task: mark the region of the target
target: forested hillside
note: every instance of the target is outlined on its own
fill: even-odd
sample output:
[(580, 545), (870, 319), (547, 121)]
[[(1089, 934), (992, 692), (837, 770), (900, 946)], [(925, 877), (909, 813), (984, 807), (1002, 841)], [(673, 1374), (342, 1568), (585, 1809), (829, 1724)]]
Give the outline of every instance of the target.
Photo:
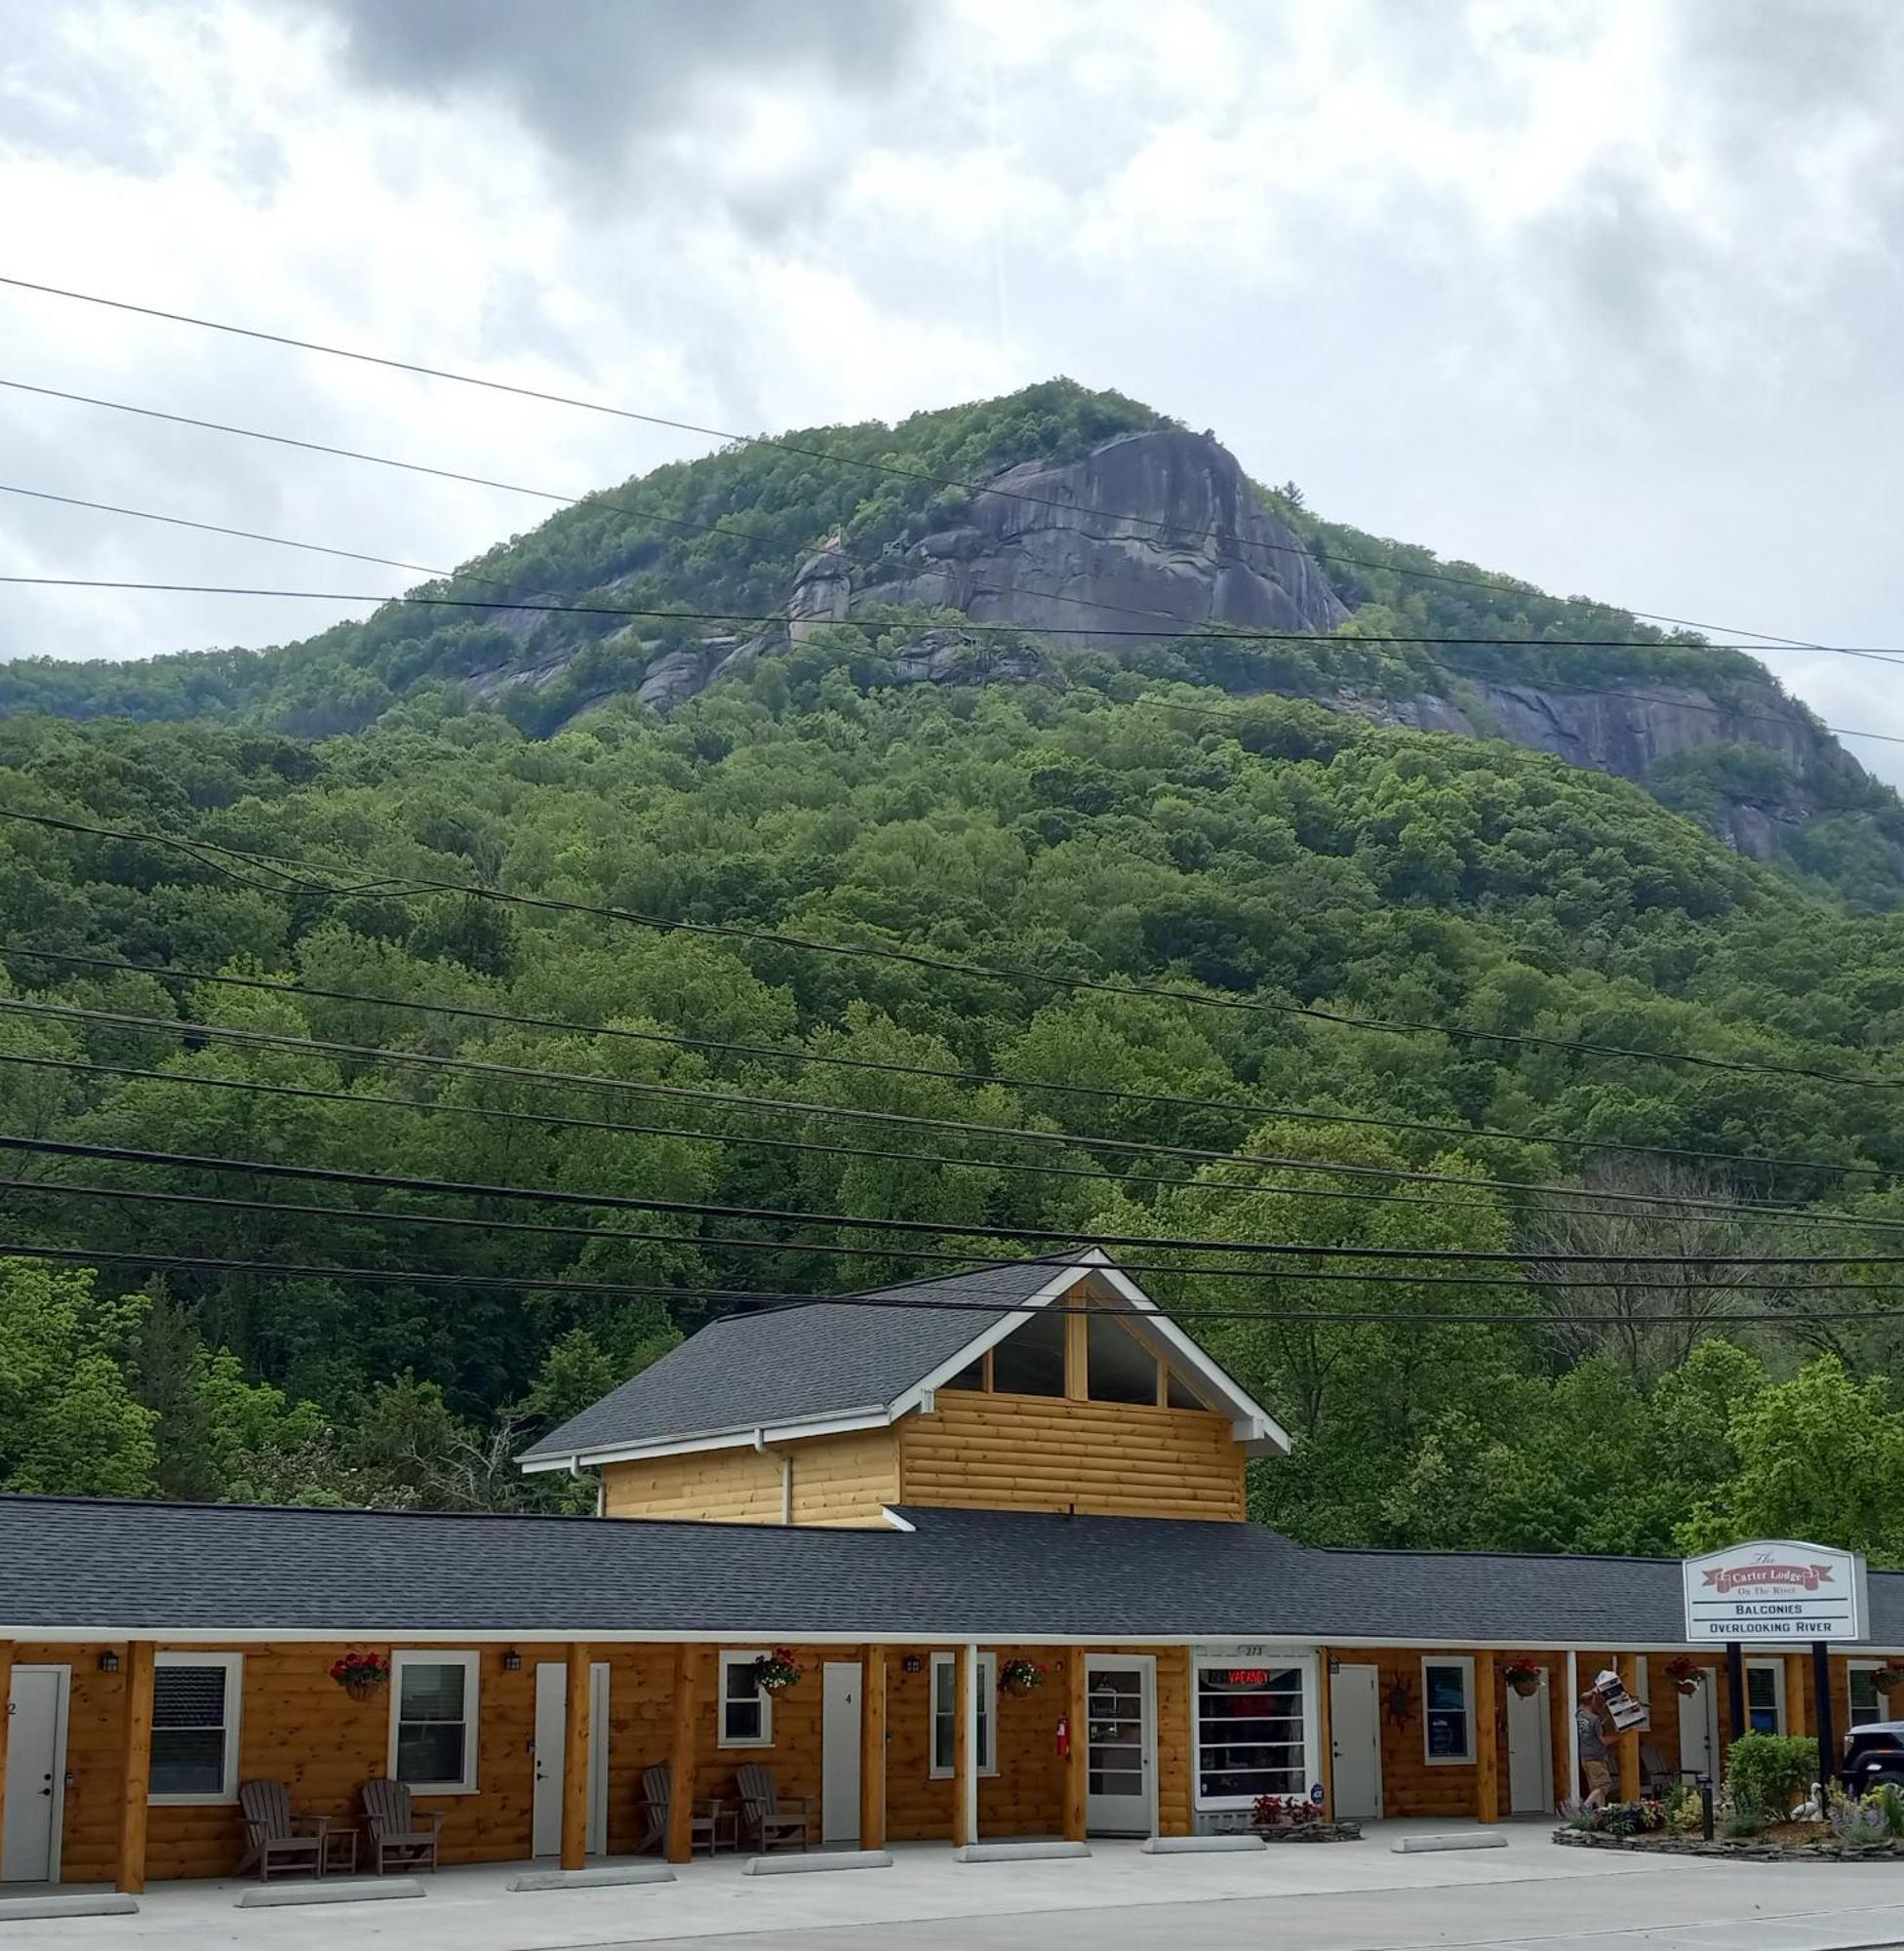
[[(1898, 1353), (1904, 917), (1853, 912), (1847, 892), (1883, 907), (1882, 798), (1810, 827), (1818, 857), (1762, 866), (1632, 783), (1508, 745), (1372, 723), (1368, 698), (1413, 698), (1447, 675), (1381, 634), (1493, 617), (1499, 637), (1648, 635), (1615, 612), (1421, 582), (1398, 549), (1392, 570), (1357, 569), (1349, 632), (1324, 646), (1193, 639), (1118, 655), (1010, 636), (958, 640), (956, 620), (897, 612), (813, 627), (657, 715), (602, 673), (642, 669), (706, 624), (532, 616), (529, 630), (396, 606), (289, 651), (97, 669), (19, 663), (0, 669), (0, 1071), (9, 1206), (0, 1316), (0, 1483), (15, 1489), (479, 1504), (577, 1494), (514, 1477), (509, 1452), (720, 1310), (1105, 1236), (1298, 1436), (1297, 1454), (1255, 1478), (1256, 1514), (1313, 1541), (1659, 1550), (1739, 1530), (1839, 1538), (1904, 1563), (1904, 1420), (1886, 1393)], [(670, 519), (752, 520), (779, 553), (589, 503), (473, 567), (456, 586), (610, 591), (629, 607), (768, 612), (815, 535), (873, 557), (946, 515), (919, 482), (842, 506), (837, 468), (750, 448), (637, 484)], [(1062, 388), (1035, 412), (929, 416), (863, 440), (942, 474), (1079, 453), (1154, 416)], [(1765, 688), (1748, 658), (1669, 643), (1591, 654), (1590, 678)], [(472, 697), (468, 670), (547, 654), (573, 631), (579, 647), (550, 682)], [(901, 682), (907, 647), (950, 630), (953, 678)], [(1285, 497), (1286, 519), (1328, 551), (1343, 540)], [(1314, 1247), (1267, 1263), (1224, 1247)]]

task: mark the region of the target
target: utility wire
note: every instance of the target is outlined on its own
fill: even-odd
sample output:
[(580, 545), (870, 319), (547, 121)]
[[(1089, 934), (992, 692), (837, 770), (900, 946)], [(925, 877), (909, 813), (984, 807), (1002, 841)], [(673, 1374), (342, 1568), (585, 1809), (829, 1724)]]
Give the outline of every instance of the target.
[(602, 1038), (962, 1084), (1091, 1097), (1141, 1105), (1210, 1112), (1238, 1118), (1260, 1118), (1402, 1131), (1466, 1139), (1492, 1138), (1532, 1145), (1718, 1162), (1727, 1165), (1800, 1169), (1851, 1176), (1891, 1177), (1889, 1168), (1770, 1154), (1738, 1153), (1523, 1132), (1488, 1126), (1466, 1126), (1379, 1115), (1296, 1109), (1252, 1099), (1229, 1100), (1020, 1077), (1004, 1073), (948, 1070), (889, 1059), (866, 1058), (610, 1024), (596, 1024), (427, 1000), (376, 996), (314, 984), (287, 976), (257, 977), (0, 943), (0, 956), (114, 973), (135, 973), (153, 977), (443, 1015), (458, 1019), (550, 1031), (559, 1035)]
[[(995, 1320), (1017, 1312), (1090, 1316), (1102, 1310), (1056, 1300), (1035, 1310), (990, 1301), (892, 1297), (881, 1291), (820, 1295), (627, 1283), (607, 1283), (420, 1272), (410, 1270), (171, 1254), (130, 1250), (0, 1241), (0, 1257), (23, 1257), (91, 1264), (100, 1262), (212, 1274), (373, 1282), (409, 1286), (569, 1293), (618, 1298), (636, 1296), (763, 1303), (776, 1311), (813, 1305), (854, 1306), (901, 1311), (982, 1314)], [(1173, 1313), (1159, 1306), (1155, 1315), (1186, 1329), (1202, 1322), (1309, 1323), (1328, 1325), (1488, 1325), (1538, 1329), (1551, 1325), (1549, 1319), (1533, 1311), (1275, 1309), (1196, 1305)], [(1831, 1308), (1787, 1315), (1760, 1310), (1686, 1310), (1675, 1313), (1568, 1313), (1560, 1319), (1567, 1326), (1667, 1327), (1787, 1326), (1847, 1321), (1896, 1321), (1895, 1309)]]
[[(764, 447), (838, 465), (1014, 501), (1201, 538), (1210, 531), (940, 474), (889, 461), (866, 459), (796, 442), (724, 430), (601, 402), (390, 357), (14, 277), (0, 276), (0, 285), (251, 339), (589, 412), (738, 445)], [(1328, 561), (1503, 595), (1541, 596), (1542, 592), (1508, 578), (1468, 577), (1314, 548), (1299, 541), (1286, 545), (1252, 538), (1247, 543), (1273, 552)], [(1658, 613), (1629, 610), (1626, 614), (1703, 632), (1717, 627)], [(1805, 649), (1826, 648), (1771, 633), (1741, 631), (1766, 643)]]
[[(0, 1133), (0, 1151), (294, 1178), (472, 1199), (512, 1199), (550, 1204), (927, 1236), (1019, 1243), (1050, 1242), (1046, 1255), (1075, 1242), (1078, 1229), (999, 1225), (980, 1222), (870, 1216), (540, 1187), (526, 1187), (172, 1152)], [(1092, 1239), (1099, 1247), (1268, 1257), (1273, 1261), (1306, 1257), (1385, 1262), (1480, 1262), (1541, 1266), (1790, 1267), (1904, 1265), (1904, 1254), (1874, 1253), (1783, 1254), (1579, 1253), (1543, 1250), (1343, 1246), (1098, 1232)]]
[[(387, 1209), (270, 1201), (145, 1187), (113, 1186), (58, 1179), (19, 1179), (0, 1183), (0, 1203), (7, 1194), (59, 1199), (70, 1197), (262, 1214), (283, 1217), (434, 1227), (598, 1242), (646, 1244), (698, 1250), (868, 1258), (880, 1255), (863, 1243), (765, 1240), (745, 1236), (668, 1232), (434, 1214)], [(1173, 1261), (1151, 1262), (1119, 1258), (1122, 1272), (1259, 1283), (1291, 1280), (1376, 1285), (1503, 1287), (1522, 1291), (1617, 1288), (1621, 1293), (1686, 1293), (1697, 1280), (1635, 1281), (1619, 1275), (1567, 1274), (1551, 1276), (1368, 1273), (1338, 1270), (1283, 1271)], [(1850, 1279), (1812, 1281), (1727, 1281), (1709, 1284), (1714, 1292), (1778, 1294), (1825, 1293), (1904, 1294), (1899, 1285)], [(965, 1270), (999, 1262), (978, 1254), (906, 1245), (892, 1257), (948, 1263)]]
[[(405, 1066), (731, 1106), (739, 1109), (952, 1133), (992, 1141), (1031, 1143), (1125, 1156), (1183, 1159), (1204, 1166), (1257, 1166), (1331, 1176), (1527, 1192), (1579, 1201), (1583, 1189), (1555, 1183), (1170, 1144), (1162, 1141), (1113, 1138), (945, 1118), (868, 1107), (775, 1098), (594, 1073), (574, 1072), (301, 1037), (287, 1033), (0, 996), (0, 1012), (63, 1021), (96, 1022), (138, 1033), (219, 1041), (245, 1047), (306, 1053), (336, 1060)], [(1646, 1217), (1646, 1208), (1657, 1206), (1733, 1215), (1760, 1212), (1820, 1223), (1808, 1210), (1776, 1204), (1687, 1194), (1653, 1194), (1596, 1188), (1591, 1197), (1611, 1203), (1632, 1217)], [(1887, 1230), (1904, 1222), (1838, 1215), (1823, 1222)]]
[[(667, 918), (627, 909), (412, 875), (336, 887), (305, 880), (295, 889), (273, 891), (337, 897), (372, 892), (448, 893), (547, 912), (579, 914), (653, 930), (862, 960), (885, 961), (1008, 984), (1032, 983), (1066, 991), (1150, 997), (1248, 1014), (1297, 1017), (1384, 1034), (1419, 1034), (1520, 1048), (1553, 1049), (1591, 1055), (1685, 1065), (1735, 1074), (1793, 1077), (1833, 1085), (1890, 1090), (1904, 1088), (1904, 1077), (1834, 1072), (1804, 1065), (1767, 1063), (1677, 1051), (1649, 1051), (1627, 1046), (1397, 1018), (1359, 1017), (1310, 1005), (1204, 993), (1162, 983), (1115, 983), (1019, 967), (976, 964), (889, 944), (833, 942), (778, 931)], [(0, 808), (0, 817), (54, 830), (170, 848), (197, 856), (207, 852), (249, 864), (311, 872), (305, 864), (281, 856), (227, 848), (209, 842)]]
[[(3, 585), (95, 589), (466, 610), (784, 627), (789, 619), (783, 613), (718, 611), (406, 593), (377, 593), (115, 578), (8, 575), (0, 577)], [(942, 625), (967, 636), (1079, 636), (1092, 639), (1191, 639), (1203, 641), (1374, 645), (1382, 644), (1525, 648), (1648, 649), (1671, 648), (1638, 640), (1584, 638), (1368, 634), (1345, 639), (1332, 632), (1269, 631), (1226, 627), (1216, 632), (1191, 625), (1167, 630), (1112, 629), (1084, 625), (1023, 625), (977, 622), (962, 617), (958, 623)], [(857, 629), (877, 635), (914, 626), (850, 617), (809, 619), (817, 627)], [(1805, 647), (1823, 653), (1904, 665), (1904, 656), (1874, 649), (1821, 645)], [(1717, 650), (1762, 649), (1726, 643), (1676, 648)]]
[[(447, 1101), (389, 1096), (186, 1071), (164, 1070), (66, 1056), (0, 1051), (0, 1064), (53, 1071), (337, 1103), (381, 1112), (396, 1108), (563, 1130), (574, 1129), (618, 1136), (662, 1136), (740, 1150), (760, 1149), (995, 1172), (1009, 1175), (1085, 1178), (1099, 1189), (1120, 1189), (1132, 1184), (1154, 1185), (1174, 1192), (1221, 1197), (1283, 1196), (1335, 1203), (1407, 1205), (1491, 1212), (1497, 1210), (1489, 1201), (1227, 1179), (1204, 1180), (1062, 1165), (1043, 1160), (1033, 1163), (893, 1151), (886, 1148), (528, 1111)], [(1805, 1228), (1838, 1226), (1880, 1233), (1904, 1230), (1904, 1220), (1795, 1209), (1768, 1212), (1749, 1208), (1759, 1224)], [(1561, 1209), (1570, 1215), (1625, 1218), (1637, 1223), (1679, 1224), (1707, 1214), (1615, 1211), (1591, 1205), (1592, 1188), (1579, 1188), (1578, 1202)]]

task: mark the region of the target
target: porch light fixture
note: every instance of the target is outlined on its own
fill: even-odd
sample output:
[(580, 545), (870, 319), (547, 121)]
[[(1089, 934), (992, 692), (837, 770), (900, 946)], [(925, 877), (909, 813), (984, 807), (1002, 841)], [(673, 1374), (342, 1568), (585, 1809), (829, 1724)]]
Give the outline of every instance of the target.
[(116, 1651), (106, 1650), (99, 1654), (97, 1664), (99, 1672), (115, 1673), (120, 1669), (120, 1656)]
[(905, 1655), (901, 1662), (902, 1671), (908, 1674), (917, 1674), (923, 1670), (924, 1662), (920, 1655), (914, 1653)]
[(523, 1662), (519, 1652), (512, 1648), (502, 1652), (501, 1663), (503, 1670), (513, 1672), (520, 1670)]

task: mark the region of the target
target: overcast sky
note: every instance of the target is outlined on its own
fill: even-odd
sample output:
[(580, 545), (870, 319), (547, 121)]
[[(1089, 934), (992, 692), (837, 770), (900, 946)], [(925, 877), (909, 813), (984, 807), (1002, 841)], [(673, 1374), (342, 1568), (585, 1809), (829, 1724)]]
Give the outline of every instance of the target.
[[(1903, 645), (1904, 0), (0, 0), (0, 272), (567, 391), (718, 427), (756, 431), (906, 414), (1066, 373), (1215, 429), (1258, 479), (1295, 480), (1320, 512), (1572, 591), (1721, 625), (1834, 643)], [(578, 493), (705, 449), (706, 441), (0, 288), (0, 377)], [(446, 567), (541, 520), (547, 505), (0, 390), (0, 481)], [(415, 577), (0, 496), (0, 573), (211, 580), (384, 595)], [(0, 589), (0, 654), (85, 657), (289, 639), (366, 605)], [(1904, 689), (1873, 662), (1803, 653), (1767, 660), (1833, 724), (1904, 733)], [(1868, 765), (1904, 780), (1904, 748), (1850, 741)]]

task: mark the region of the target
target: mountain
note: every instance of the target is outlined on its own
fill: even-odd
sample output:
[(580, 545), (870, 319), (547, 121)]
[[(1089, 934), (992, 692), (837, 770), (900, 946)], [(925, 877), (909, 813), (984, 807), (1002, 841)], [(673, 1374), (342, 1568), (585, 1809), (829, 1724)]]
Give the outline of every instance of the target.
[[(361, 729), (403, 700), (447, 683), (538, 737), (619, 696), (664, 710), (803, 644), (826, 623), (851, 626), (889, 683), (1065, 683), (1100, 653), (1143, 674), (1230, 692), (1306, 697), (1375, 722), (1512, 742), (1636, 781), (1755, 859), (1774, 860), (1873, 907), (1904, 899), (1904, 811), (1756, 660), (1597, 603), (1550, 598), (1523, 583), (1312, 518), (1290, 492), (1258, 489), (1211, 433), (1194, 434), (1133, 402), (1056, 381), (1007, 398), (882, 425), (814, 429), (666, 468), (579, 504), (421, 592), (498, 604), (491, 613), (396, 609), (286, 648), (79, 665), (20, 657), (0, 668), (0, 711), (248, 721), (309, 737)], [(1475, 639), (1438, 657), (1431, 645), (1384, 642), (1385, 636)], [(1332, 643), (1272, 642), (1249, 633), (1313, 633)], [(616, 608), (650, 613), (617, 624)]]
[(512, 1473), (510, 1452), (722, 1310), (883, 1283), (1060, 1240), (1106, 1239), (1300, 1440), (1294, 1456), (1251, 1482), (1255, 1513), (1313, 1542), (1671, 1552), (1684, 1536), (1828, 1534), (1904, 1562), (1897, 1500), (1869, 1493), (1904, 1463), (1904, 1419), (1886, 1396), (1904, 1351), (1889, 1257), (1904, 1212), (1895, 1055), (1904, 1031), (1904, 917), (1894, 907), (1893, 807), (1750, 659), (1318, 520), (1290, 490), (1253, 491), (1219, 445), (1115, 397), (1057, 384), (978, 407), (731, 450), (591, 498), (440, 585), (488, 609), (400, 607), (273, 651), (0, 672), (0, 1148), (11, 1162), (0, 1275), (0, 1489), (465, 1505), (587, 1494)]

